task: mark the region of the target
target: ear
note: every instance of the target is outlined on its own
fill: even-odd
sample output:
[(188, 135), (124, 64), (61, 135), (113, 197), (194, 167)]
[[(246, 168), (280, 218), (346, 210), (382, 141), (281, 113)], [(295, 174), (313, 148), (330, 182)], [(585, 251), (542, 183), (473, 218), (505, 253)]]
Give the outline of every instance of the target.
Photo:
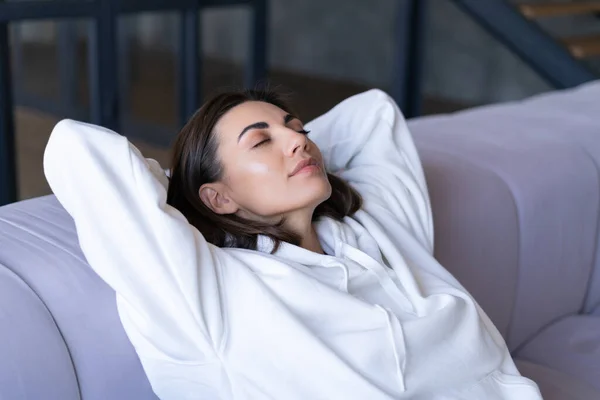
[(225, 187), (217, 183), (203, 184), (199, 190), (199, 196), (202, 202), (216, 214), (232, 214), (238, 211), (239, 207), (226, 193)]

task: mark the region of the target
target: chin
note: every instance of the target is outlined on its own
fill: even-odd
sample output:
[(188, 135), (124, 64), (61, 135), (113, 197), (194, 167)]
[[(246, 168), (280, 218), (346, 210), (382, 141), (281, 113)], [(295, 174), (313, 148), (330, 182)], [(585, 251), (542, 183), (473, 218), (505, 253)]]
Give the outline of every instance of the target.
[(329, 199), (332, 193), (332, 188), (330, 183), (328, 179), (324, 177), (319, 184), (315, 184), (311, 191), (311, 196), (313, 201), (311, 203), (315, 205), (315, 207)]
[(285, 195), (286, 200), (281, 204), (285, 204), (285, 211), (282, 209), (283, 213), (293, 210), (315, 208), (329, 198), (332, 192), (332, 187), (326, 175), (320, 176), (313, 176), (308, 179), (299, 180), (297, 184), (292, 187), (290, 187)]

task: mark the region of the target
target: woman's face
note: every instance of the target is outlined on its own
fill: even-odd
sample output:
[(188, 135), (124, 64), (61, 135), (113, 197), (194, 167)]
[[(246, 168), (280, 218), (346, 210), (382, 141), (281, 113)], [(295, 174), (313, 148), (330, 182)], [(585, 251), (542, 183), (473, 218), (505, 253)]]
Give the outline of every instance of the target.
[(296, 212), (312, 213), (319, 204), (328, 199), (331, 194), (331, 187), (324, 168), (322, 156), (317, 146), (306, 136), (301, 120), (270, 103), (255, 101), (248, 101), (233, 108), (223, 115), (216, 125), (215, 132), (218, 143), (218, 157), (223, 166), (223, 180), (212, 185), (213, 190), (200, 195), (205, 202), (211, 201), (213, 211), (224, 214), (236, 213), (241, 217), (270, 222), (274, 222), (283, 216), (287, 217)]

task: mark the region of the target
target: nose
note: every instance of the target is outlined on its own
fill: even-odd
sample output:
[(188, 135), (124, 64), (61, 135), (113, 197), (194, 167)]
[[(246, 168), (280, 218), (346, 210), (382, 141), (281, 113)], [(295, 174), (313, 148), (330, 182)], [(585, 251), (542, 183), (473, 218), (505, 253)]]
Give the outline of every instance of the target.
[(289, 157), (293, 157), (295, 155), (299, 152), (306, 151), (308, 147), (309, 142), (306, 134), (303, 134), (291, 129), (287, 129), (290, 133), (290, 138), (288, 143), (286, 152)]

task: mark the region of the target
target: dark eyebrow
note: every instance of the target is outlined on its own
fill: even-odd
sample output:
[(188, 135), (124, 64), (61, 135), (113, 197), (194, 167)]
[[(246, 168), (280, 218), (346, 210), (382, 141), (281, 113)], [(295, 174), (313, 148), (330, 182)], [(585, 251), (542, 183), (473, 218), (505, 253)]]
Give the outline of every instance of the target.
[[(250, 125), (244, 128), (238, 137), (238, 142), (239, 142), (245, 133), (250, 130), (255, 129), (265, 129), (269, 128), (269, 125), (265, 122), (257, 122), (255, 123)], [(293, 120), (298, 118), (291, 114), (286, 114), (283, 119), (285, 125), (286, 124)]]
[(269, 128), (269, 125), (265, 122), (257, 122), (255, 123), (250, 125), (243, 129), (239, 136), (238, 137), (238, 143), (246, 132), (253, 129), (265, 129)]

